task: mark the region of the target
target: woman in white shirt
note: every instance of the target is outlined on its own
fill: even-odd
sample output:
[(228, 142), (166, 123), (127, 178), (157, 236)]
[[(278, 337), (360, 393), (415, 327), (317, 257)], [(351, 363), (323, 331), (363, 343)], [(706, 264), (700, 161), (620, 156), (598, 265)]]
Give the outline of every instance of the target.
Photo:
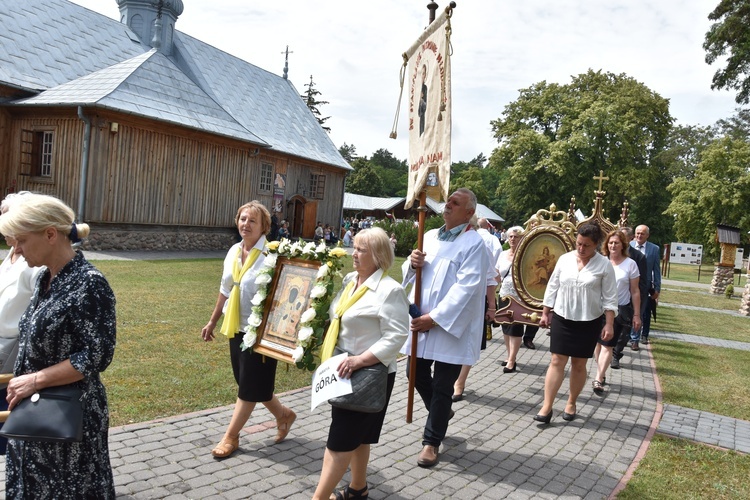
[(597, 374), (595, 379), (592, 383), (594, 392), (598, 395), (603, 395), (606, 372), (610, 366), (614, 347), (623, 331), (629, 332), (631, 327), (637, 331), (641, 326), (639, 280), (640, 274), (636, 262), (628, 257), (628, 245), (625, 235), (619, 230), (614, 230), (608, 234), (601, 252), (608, 257), (615, 273), (617, 290), (618, 306), (618, 314), (614, 321), (614, 337), (607, 341), (599, 339), (595, 350), (594, 357), (597, 362)]
[[(518, 246), (522, 238), (523, 230), (522, 226), (514, 226), (507, 230), (507, 239), (510, 245), (508, 250), (503, 251), (498, 260), (497, 265), (501, 282), (499, 295), (501, 300), (505, 297), (511, 296), (520, 301), (514, 286), (511, 266)], [(533, 339), (538, 330), (538, 326), (526, 325), (519, 323), (502, 324), (502, 329), (506, 346), (507, 358), (503, 363), (503, 373), (516, 373), (516, 360), (523, 338)]]
[[(19, 320), (28, 307), (35, 288), (37, 277), (42, 267), (29, 267), (24, 257), (15, 252), (16, 240), (11, 237), (5, 236), (6, 242), (10, 249), (0, 265), (0, 373), (6, 374), (13, 373), (15, 360), (18, 352), (19, 334)], [(16, 193), (11, 193), (0, 203), (0, 214), (4, 214), (31, 193), (27, 191)], [(7, 385), (3, 384), (0, 394), (0, 411), (7, 410), (8, 404), (6, 400), (7, 392)], [(0, 454), (5, 454), (7, 439), (0, 436)]]
[(270, 213), (259, 201), (252, 201), (238, 208), (235, 223), (242, 240), (231, 247), (224, 261), (222, 279), (216, 304), (209, 321), (200, 333), (204, 341), (213, 341), (214, 329), (220, 317), (225, 314), (221, 332), (229, 338), (230, 359), (235, 379), (238, 385), (238, 395), (231, 420), (223, 438), (211, 453), (217, 459), (229, 458), (238, 448), (240, 432), (249, 418), (257, 402), (261, 402), (274, 416), (277, 422), (277, 434), (274, 442), (281, 442), (287, 435), (297, 415), (292, 410), (282, 405), (274, 393), (277, 361), (259, 354), (250, 349), (242, 350), (243, 331), (247, 326), (252, 307), (251, 301), (257, 290), (255, 279), (263, 264), (264, 258), (262, 254), (271, 225)]
[[(408, 313), (409, 303), (402, 286), (386, 274), (395, 259), (388, 235), (379, 227), (359, 231), (354, 239), (353, 263), (355, 270), (344, 278), (341, 290), (332, 302), (330, 313), (332, 319), (341, 300), (350, 300), (349, 307), (341, 314), (337, 348), (350, 354), (338, 367), (339, 376), (349, 378), (357, 369), (382, 363), (388, 367), (387, 398), (385, 407), (379, 413), (364, 413), (332, 407), (332, 419), (325, 451), (321, 476), (313, 498), (327, 500), (334, 493), (336, 498), (363, 498), (368, 496), (367, 471), (371, 445), (378, 442), (388, 404), (395, 381), (397, 354), (409, 335), (410, 319)], [(335, 487), (342, 477), (351, 464), (351, 481), (347, 486), (334, 492)]]
[[(587, 374), (586, 369), (587, 360), (592, 357), (598, 337), (606, 341), (613, 337), (613, 323), (618, 310), (614, 270), (606, 257), (596, 251), (603, 237), (599, 225), (585, 224), (578, 228), (575, 250), (560, 257), (548, 282), (543, 301), (543, 312), (539, 327), (550, 328), (550, 351), (552, 356), (545, 380), (543, 405), (539, 414), (534, 417), (535, 421), (547, 424), (551, 421), (553, 403), (562, 384), (567, 360), (571, 360), (569, 396), (562, 418), (570, 422), (576, 417), (576, 401), (585, 384)], [(602, 316), (605, 320), (602, 328)]]

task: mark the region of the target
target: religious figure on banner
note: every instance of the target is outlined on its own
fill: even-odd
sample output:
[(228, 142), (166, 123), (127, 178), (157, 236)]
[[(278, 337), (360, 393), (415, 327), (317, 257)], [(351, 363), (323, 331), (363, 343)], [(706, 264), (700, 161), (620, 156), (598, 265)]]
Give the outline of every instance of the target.
[(421, 87), (420, 100), (418, 109), (419, 121), (419, 135), (422, 136), (425, 130), (425, 125), (427, 105), (427, 98), (428, 88), (426, 83), (427, 81), (427, 69), (426, 65), (422, 65), (422, 83)]

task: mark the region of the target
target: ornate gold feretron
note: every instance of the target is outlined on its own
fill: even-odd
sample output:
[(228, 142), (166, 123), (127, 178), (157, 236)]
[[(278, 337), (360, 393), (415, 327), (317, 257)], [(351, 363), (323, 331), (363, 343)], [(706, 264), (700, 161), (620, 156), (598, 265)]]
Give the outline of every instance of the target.
[[(617, 228), (602, 213), (605, 192), (602, 188), (602, 182), (610, 179), (601, 172), (593, 179), (599, 181), (599, 189), (595, 191), (594, 209), (591, 216), (578, 222), (575, 215), (575, 197), (571, 197), (571, 202), (567, 212), (557, 210), (556, 204), (551, 204), (549, 209), (540, 209), (526, 221), (524, 233), (516, 251), (511, 268), (513, 283), (518, 298), (510, 296), (501, 298), (501, 305), (496, 312), (495, 321), (499, 323), (518, 323), (537, 325), (541, 317), (542, 303), (548, 279), (558, 258), (563, 254), (575, 248), (576, 233), (579, 226), (588, 223), (598, 224), (604, 235)], [(627, 225), (629, 207), (625, 201), (618, 226)]]

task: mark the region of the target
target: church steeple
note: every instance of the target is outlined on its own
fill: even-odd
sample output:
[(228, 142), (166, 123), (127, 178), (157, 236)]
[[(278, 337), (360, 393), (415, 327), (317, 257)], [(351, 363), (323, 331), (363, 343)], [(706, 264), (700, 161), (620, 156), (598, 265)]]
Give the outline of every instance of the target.
[(117, 0), (121, 16), (121, 21), (137, 34), (141, 42), (155, 48), (166, 55), (171, 55), (173, 47), (173, 37), (176, 20), (184, 10), (183, 0)]

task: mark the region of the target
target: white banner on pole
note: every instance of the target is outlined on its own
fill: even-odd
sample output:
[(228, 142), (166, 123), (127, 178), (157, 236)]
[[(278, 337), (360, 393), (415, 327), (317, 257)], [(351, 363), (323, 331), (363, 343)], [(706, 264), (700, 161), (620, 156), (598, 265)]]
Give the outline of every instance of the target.
[(404, 55), (408, 62), (406, 76), (409, 92), (409, 158), (408, 187), (405, 208), (410, 208), (423, 189), (427, 189), (427, 195), (438, 201), (447, 200), (450, 180), (451, 150), (451, 98), (450, 43), (451, 27), (450, 23), (451, 9), (446, 9), (425, 31)]

